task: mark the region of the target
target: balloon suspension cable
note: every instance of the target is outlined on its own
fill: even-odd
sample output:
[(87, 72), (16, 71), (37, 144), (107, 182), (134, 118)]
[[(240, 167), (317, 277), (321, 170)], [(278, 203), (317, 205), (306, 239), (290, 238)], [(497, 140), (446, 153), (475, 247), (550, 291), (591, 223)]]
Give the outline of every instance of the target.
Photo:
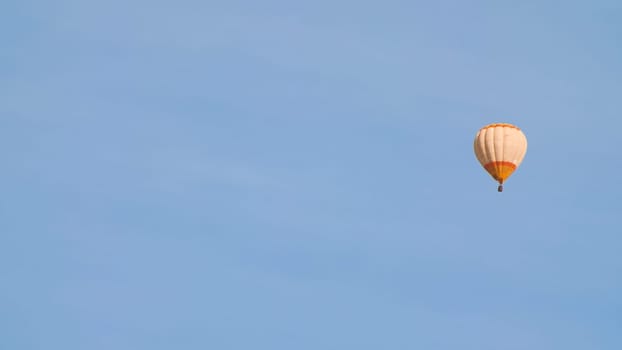
[(503, 185), (500, 184), (498, 187), (498, 192), (502, 192), (503, 190)]

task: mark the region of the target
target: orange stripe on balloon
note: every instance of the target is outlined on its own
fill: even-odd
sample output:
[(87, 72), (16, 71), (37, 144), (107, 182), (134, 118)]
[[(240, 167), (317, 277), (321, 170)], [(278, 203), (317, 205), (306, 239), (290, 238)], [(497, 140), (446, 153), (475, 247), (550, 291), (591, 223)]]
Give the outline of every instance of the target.
[(499, 127), (506, 127), (513, 128), (519, 130), (520, 130), (520, 128), (514, 125), (507, 123), (492, 123), (494, 124), (490, 124), (483, 127), (480, 129), (482, 130), (490, 128)]
[(507, 161), (495, 161), (484, 164), (484, 167), (489, 174), (496, 180), (500, 183), (502, 183), (515, 171), (517, 167), (514, 163)]

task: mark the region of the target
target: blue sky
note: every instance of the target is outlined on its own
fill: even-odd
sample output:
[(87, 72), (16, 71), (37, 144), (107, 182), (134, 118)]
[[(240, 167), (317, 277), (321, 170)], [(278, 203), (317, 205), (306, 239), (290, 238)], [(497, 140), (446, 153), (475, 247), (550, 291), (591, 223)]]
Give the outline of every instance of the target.
[[(622, 293), (619, 216), (622, 209), (620, 134), (622, 4), (617, 1), (563, 2), (421, 1), (142, 1), (21, 0), (3, 3), (0, 19), (0, 130), (2, 195), (0, 199), (0, 349), (478, 349), (621, 349)], [(471, 144), (478, 129), (489, 122), (511, 122), (523, 129), (530, 143), (526, 158), (501, 195), (475, 158)]]

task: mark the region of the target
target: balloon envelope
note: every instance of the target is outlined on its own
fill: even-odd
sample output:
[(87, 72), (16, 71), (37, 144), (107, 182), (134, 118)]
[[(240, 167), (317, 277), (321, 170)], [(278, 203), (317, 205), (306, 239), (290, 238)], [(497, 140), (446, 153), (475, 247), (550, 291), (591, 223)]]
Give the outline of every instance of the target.
[[(474, 149), (477, 159), (487, 172), (501, 185), (509, 178), (522, 162), (527, 150), (527, 139), (521, 129), (514, 125), (506, 123), (494, 123), (485, 126), (478, 131), (474, 141)], [(503, 187), (499, 186), (499, 192)]]

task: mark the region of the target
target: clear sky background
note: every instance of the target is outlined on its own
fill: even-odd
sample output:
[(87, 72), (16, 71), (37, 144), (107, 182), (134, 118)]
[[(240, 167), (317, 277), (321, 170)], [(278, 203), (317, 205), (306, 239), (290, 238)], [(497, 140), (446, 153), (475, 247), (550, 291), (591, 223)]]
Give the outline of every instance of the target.
[[(618, 1), (284, 1), (9, 0), (2, 3), (0, 13), (0, 349), (124, 350), (137, 349), (310, 349), (618, 350), (622, 348), (621, 185), (622, 2)], [(523, 129), (530, 143), (526, 158), (500, 194), (473, 154), (472, 141), (479, 127), (492, 122), (511, 122)]]

